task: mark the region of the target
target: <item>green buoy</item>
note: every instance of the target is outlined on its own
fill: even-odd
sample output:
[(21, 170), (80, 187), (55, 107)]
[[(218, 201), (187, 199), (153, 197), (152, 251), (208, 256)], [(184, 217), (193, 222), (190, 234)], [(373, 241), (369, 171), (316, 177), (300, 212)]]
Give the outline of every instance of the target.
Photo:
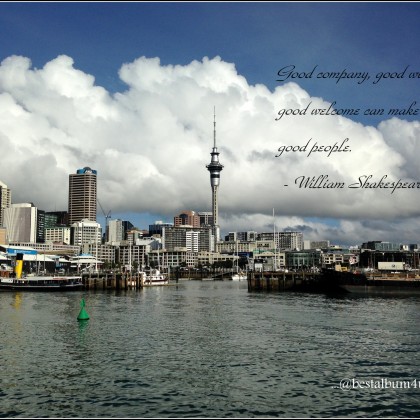
[(80, 321), (82, 321), (89, 320), (89, 316), (85, 309), (85, 302), (83, 298), (82, 299), (80, 303), (81, 309), (78, 316), (77, 320)]

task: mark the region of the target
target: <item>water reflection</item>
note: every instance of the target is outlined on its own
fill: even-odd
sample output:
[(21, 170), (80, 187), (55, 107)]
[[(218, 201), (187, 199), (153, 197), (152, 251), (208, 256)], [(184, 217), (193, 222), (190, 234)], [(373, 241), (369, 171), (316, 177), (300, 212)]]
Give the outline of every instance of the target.
[(21, 306), (22, 302), (22, 292), (16, 292), (14, 298), (12, 305), (16, 310), (19, 310)]

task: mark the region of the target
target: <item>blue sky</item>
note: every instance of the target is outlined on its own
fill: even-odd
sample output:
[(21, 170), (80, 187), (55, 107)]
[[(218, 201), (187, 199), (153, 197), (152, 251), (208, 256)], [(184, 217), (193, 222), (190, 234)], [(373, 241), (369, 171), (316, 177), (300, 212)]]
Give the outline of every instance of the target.
[[(369, 72), (371, 80), (359, 85), (352, 79), (336, 82), (330, 79), (322, 80), (313, 78), (293, 80), (313, 98), (321, 98), (327, 102), (337, 101), (337, 108), (406, 108), (414, 101), (420, 104), (418, 93), (419, 79), (408, 79), (409, 72), (420, 72), (420, 57), (418, 43), (420, 32), (420, 4), (411, 2), (334, 3), (266, 2), (199, 2), (137, 3), (133, 2), (41, 3), (0, 3), (0, 61), (17, 54), (29, 58), (33, 69), (41, 69), (61, 54), (73, 58), (75, 68), (95, 78), (95, 84), (104, 88), (111, 96), (129, 91), (132, 87), (120, 79), (119, 72), (124, 63), (132, 63), (140, 57), (159, 58), (161, 66), (187, 66), (193, 61), (220, 56), (222, 61), (233, 64), (238, 74), (246, 79), (248, 85), (262, 84), (272, 91), (286, 83), (276, 82), (278, 69), (293, 64), (299, 72), (308, 72), (317, 66), (316, 71), (341, 72)], [(134, 210), (113, 212), (113, 216), (135, 217), (134, 223), (145, 229), (152, 220), (162, 219), (171, 220), (169, 212), (162, 215)], [(326, 228), (336, 229), (339, 218), (334, 215), (315, 212), (310, 220), (325, 220)], [(364, 116), (350, 117), (364, 126), (376, 126), (388, 116)], [(378, 72), (400, 73), (408, 66), (404, 79), (384, 79), (374, 85), (372, 81)], [(280, 215), (279, 204), (267, 202), (267, 216), (274, 206)], [(418, 116), (402, 116), (403, 121), (414, 122), (420, 120)], [(360, 213), (355, 212), (353, 218), (363, 224)], [(101, 200), (107, 211), (113, 204)], [(419, 140), (414, 133), (415, 147), (419, 147)], [(221, 160), (227, 159), (226, 151), (222, 151)]]
[[(197, 2), (171, 3), (102, 2), (72, 3), (0, 3), (0, 37), (2, 41), (1, 56), (22, 55), (31, 58), (34, 67), (41, 67), (48, 61), (60, 54), (66, 54), (74, 58), (76, 67), (94, 76), (97, 83), (112, 92), (123, 91), (126, 87), (118, 77), (118, 70), (123, 63), (132, 61), (140, 56), (159, 57), (162, 64), (185, 64), (203, 57), (220, 56), (225, 61), (234, 63), (239, 73), (245, 76), (250, 84), (262, 83), (273, 90), (277, 85), (277, 70), (292, 63), (301, 72), (309, 72), (315, 64), (325, 71), (367, 71), (373, 74), (380, 72), (401, 72), (408, 64), (412, 70), (420, 71), (420, 54), (415, 53), (418, 49), (420, 5), (414, 2), (332, 3), (269, 2), (241, 3)], [(338, 85), (331, 80), (298, 79), (299, 84), (313, 95), (351, 107), (357, 107), (370, 96), (371, 107), (406, 106), (408, 92), (413, 90), (412, 80), (387, 79), (375, 86), (371, 84), (356, 85), (352, 80), (341, 80)], [(360, 120), (376, 124), (381, 118), (369, 117)]]

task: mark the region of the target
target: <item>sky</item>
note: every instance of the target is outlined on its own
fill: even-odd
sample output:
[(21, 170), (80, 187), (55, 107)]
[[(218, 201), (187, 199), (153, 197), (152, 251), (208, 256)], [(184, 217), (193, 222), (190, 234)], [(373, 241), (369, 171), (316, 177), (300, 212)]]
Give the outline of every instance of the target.
[(129, 221), (142, 230), (155, 221), (173, 222), (173, 217), (184, 210), (211, 211), (210, 177), (207, 168), (213, 143), (213, 114), (216, 109), (216, 136), (220, 162), (224, 165), (219, 191), (219, 216), (222, 235), (235, 231), (299, 230), (307, 240), (326, 240), (339, 245), (357, 245), (372, 240), (420, 244), (420, 168), (417, 162), (420, 150), (420, 104), (419, 3), (208, 2), (126, 2), (0, 3), (0, 180), (12, 190), (12, 202), (31, 202), (45, 211), (67, 210), (69, 175), (86, 166), (98, 170), (98, 221), (104, 226), (104, 213)]

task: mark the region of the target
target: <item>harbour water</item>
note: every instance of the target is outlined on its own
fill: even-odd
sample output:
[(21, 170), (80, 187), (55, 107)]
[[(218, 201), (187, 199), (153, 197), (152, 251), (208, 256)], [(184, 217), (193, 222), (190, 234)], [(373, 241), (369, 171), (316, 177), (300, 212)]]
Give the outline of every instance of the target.
[[(0, 413), (2, 417), (334, 417), (418, 417), (420, 413), (420, 298), (347, 297), (291, 293), (248, 293), (246, 282), (210, 281), (180, 281), (177, 285), (139, 290), (55, 293), (6, 292), (0, 293), (0, 356), (1, 360)], [(82, 296), (90, 317), (89, 321), (77, 322)], [(339, 389), (347, 381), (351, 382), (351, 389)]]

